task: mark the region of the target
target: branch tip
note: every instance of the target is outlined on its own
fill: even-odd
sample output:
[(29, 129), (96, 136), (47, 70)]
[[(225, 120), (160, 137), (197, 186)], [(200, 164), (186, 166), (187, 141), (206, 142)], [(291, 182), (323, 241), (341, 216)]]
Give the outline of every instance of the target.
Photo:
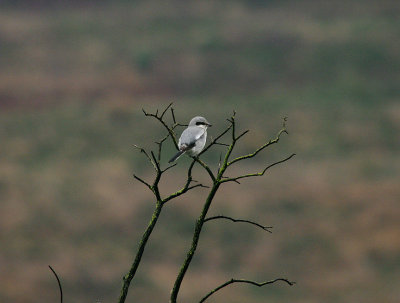
[(175, 108), (171, 107), (171, 113), (172, 119), (174, 124), (176, 124), (176, 121), (174, 111), (174, 109)]
[(63, 294), (61, 282), (57, 274), (53, 268), (49, 265), (48, 266), (53, 273), (56, 278), (59, 288), (60, 294), (60, 302), (62, 303), (63, 301)]
[(171, 102), (165, 109), (162, 113), (160, 117), (162, 119), (167, 110), (172, 106), (173, 102)]
[(235, 142), (236, 141), (238, 140), (249, 132), (249, 130), (247, 130), (245, 131), (239, 135), (239, 136), (235, 138)]
[(236, 223), (236, 222), (243, 223), (247, 223), (258, 227), (270, 233), (272, 233), (272, 231), (268, 230), (272, 228), (272, 226), (265, 226), (258, 223), (250, 220), (238, 219), (233, 218), (228, 216), (220, 215), (216, 215), (218, 216), (209, 217), (204, 220), (204, 222), (205, 222), (217, 219), (226, 219)]

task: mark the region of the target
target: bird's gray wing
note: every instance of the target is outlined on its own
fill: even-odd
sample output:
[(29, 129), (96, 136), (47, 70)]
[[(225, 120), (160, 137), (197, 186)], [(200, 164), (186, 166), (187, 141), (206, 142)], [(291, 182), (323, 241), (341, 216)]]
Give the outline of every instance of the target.
[(201, 136), (203, 136), (205, 132), (205, 129), (198, 127), (188, 127), (188, 128), (184, 130), (180, 138), (180, 144), (188, 146), (193, 146), (197, 140), (199, 140)]

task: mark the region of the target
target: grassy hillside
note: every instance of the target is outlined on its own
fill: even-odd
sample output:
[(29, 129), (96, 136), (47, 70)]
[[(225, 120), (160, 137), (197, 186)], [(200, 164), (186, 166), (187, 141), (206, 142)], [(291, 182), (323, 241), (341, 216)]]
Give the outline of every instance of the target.
[[(296, 151), (297, 157), (252, 182), (226, 185), (217, 196), (210, 213), (253, 219), (261, 223), (274, 226), (272, 234), (230, 222), (207, 222), (194, 262), (183, 284), (180, 302), (196, 302), (211, 289), (232, 277), (265, 280), (283, 276), (296, 281), (296, 286), (277, 285), (260, 288), (243, 285), (233, 286), (212, 297), (209, 302), (399, 302), (400, 245), (399, 202), (400, 60), (400, 5), (393, 1), (341, 1), (328, 4), (317, 1), (241, 1), (164, 2), (155, 0), (144, 2), (75, 2), (62, 6), (44, 1), (34, 6), (24, 1), (6, 2), (0, 10), (0, 272), (0, 302), (50, 302), (57, 299), (57, 287), (47, 265), (51, 264), (62, 278), (66, 301), (75, 302), (116, 302), (123, 276), (129, 268), (138, 241), (150, 218), (153, 207), (152, 195), (132, 178), (133, 171), (150, 180), (152, 171), (132, 144), (155, 148), (154, 142), (165, 134), (157, 123), (143, 116), (141, 109), (155, 110), (173, 102), (178, 118), (185, 124), (193, 115), (203, 114), (214, 125), (209, 134), (214, 135), (224, 128), (233, 109), (238, 112), (238, 127), (252, 130), (238, 148), (238, 154), (251, 151), (280, 130), (282, 117), (288, 116), (289, 134), (280, 143), (232, 173), (252, 172), (275, 160)], [(205, 190), (199, 189), (167, 206), (151, 239), (136, 280), (130, 291), (128, 302), (166, 302), (174, 280), (190, 242), (194, 224), (204, 198)], [(170, 192), (181, 186), (189, 161), (183, 157), (162, 183), (163, 192)], [(208, 154), (205, 159), (215, 166), (222, 148)], [(163, 159), (168, 159), (174, 150), (169, 144)], [(206, 181), (206, 175), (197, 168), (197, 179)]]

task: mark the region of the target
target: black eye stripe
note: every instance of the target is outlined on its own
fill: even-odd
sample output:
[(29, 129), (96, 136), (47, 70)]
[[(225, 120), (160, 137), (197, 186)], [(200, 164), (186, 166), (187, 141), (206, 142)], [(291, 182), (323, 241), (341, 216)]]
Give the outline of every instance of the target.
[(205, 125), (205, 123), (203, 122), (196, 122), (196, 125)]

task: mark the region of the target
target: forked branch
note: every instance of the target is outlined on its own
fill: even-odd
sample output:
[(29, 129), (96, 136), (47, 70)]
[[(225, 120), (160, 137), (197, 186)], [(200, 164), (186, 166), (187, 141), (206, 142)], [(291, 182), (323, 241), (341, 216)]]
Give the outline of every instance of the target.
[(287, 161), (296, 155), (297, 154), (293, 154), (289, 156), (288, 157), (273, 163), (268, 166), (262, 171), (257, 173), (253, 173), (230, 178), (225, 178), (220, 182), (223, 183), (230, 182), (232, 181), (238, 183), (239, 183), (238, 180), (241, 179), (246, 178), (259, 176), (263, 176), (267, 170), (274, 166)]
[[(188, 191), (197, 187), (200, 187), (207, 188), (209, 187), (204, 185), (200, 183), (190, 186), (191, 183), (194, 182), (192, 175), (192, 171), (193, 167), (196, 162), (196, 158), (195, 160), (194, 158), (190, 165), (188, 171), (187, 179), (185, 184), (182, 189), (170, 195), (162, 200), (163, 205), (164, 204), (169, 201), (184, 194)], [(175, 166), (176, 164), (172, 165)]]
[[(178, 126), (182, 124), (176, 123), (175, 118), (174, 112), (172, 106), (172, 101), (164, 110), (159, 116), (158, 111), (158, 109), (155, 114), (151, 113), (146, 112), (143, 108), (142, 110), (146, 117), (147, 116), (153, 117), (156, 119), (168, 130), (168, 134), (171, 138), (176, 148), (178, 149), (178, 142), (176, 138), (175, 133), (172, 131)], [(172, 110), (171, 111), (174, 122), (174, 123), (170, 128), (166, 123), (163, 118), (168, 109)]]
[(156, 171), (157, 171), (157, 169), (156, 165), (150, 157), (147, 151), (143, 148), (138, 146), (139, 145), (134, 144), (133, 146), (146, 156), (147, 159), (151, 164)]
[[(288, 132), (286, 128), (286, 125), (287, 117), (283, 117), (283, 126), (281, 130), (278, 133), (275, 138), (270, 140), (261, 146), (256, 150), (252, 153), (238, 157), (228, 163), (228, 167), (236, 162), (247, 159), (252, 158), (258, 154), (260, 152), (269, 146), (278, 143), (282, 134), (284, 133), (288, 134)], [(248, 132), (246, 131), (239, 136), (235, 139), (237, 140), (245, 134)]]

